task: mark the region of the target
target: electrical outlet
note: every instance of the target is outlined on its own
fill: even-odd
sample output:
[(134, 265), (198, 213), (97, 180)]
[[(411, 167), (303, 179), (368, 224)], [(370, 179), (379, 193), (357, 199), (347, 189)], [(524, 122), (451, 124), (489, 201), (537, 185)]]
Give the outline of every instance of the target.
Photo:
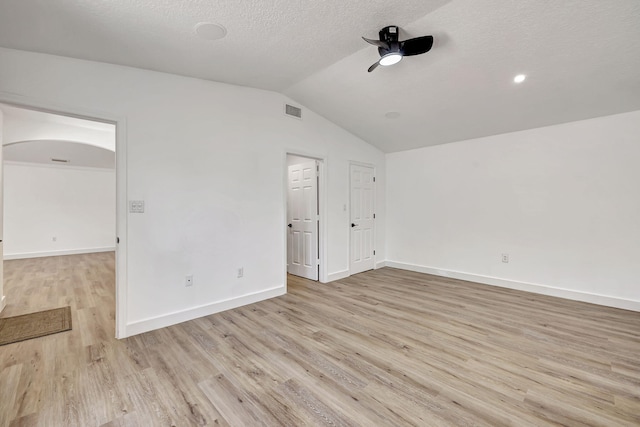
[(188, 287), (192, 286), (193, 284), (193, 276), (191, 275), (187, 275), (185, 279), (185, 286)]
[(509, 254), (504, 254), (503, 252), (502, 257), (502, 262), (505, 263), (509, 263)]
[(140, 200), (132, 200), (130, 201), (129, 202), (129, 212), (132, 213), (144, 213), (144, 209), (145, 205), (144, 201)]
[(237, 272), (237, 276), (238, 278), (242, 278), (243, 276), (243, 267), (239, 268), (238, 268)]

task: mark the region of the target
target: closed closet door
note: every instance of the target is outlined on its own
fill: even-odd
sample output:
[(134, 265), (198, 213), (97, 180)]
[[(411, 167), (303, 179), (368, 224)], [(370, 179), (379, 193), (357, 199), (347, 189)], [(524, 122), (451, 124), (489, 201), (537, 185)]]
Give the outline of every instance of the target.
[(374, 249), (374, 221), (375, 217), (374, 210), (374, 170), (370, 167), (355, 165), (350, 165), (350, 275), (373, 269), (375, 264)]
[(318, 281), (318, 177), (316, 160), (304, 163), (288, 166), (288, 234), (288, 246), (287, 251), (288, 273)]

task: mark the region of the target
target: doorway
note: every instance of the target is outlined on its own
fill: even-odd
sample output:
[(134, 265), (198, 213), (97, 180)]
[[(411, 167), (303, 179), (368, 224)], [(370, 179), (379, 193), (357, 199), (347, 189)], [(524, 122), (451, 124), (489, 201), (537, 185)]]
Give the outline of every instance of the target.
[[(111, 300), (115, 306), (115, 323), (110, 329), (117, 339), (127, 335), (123, 317), (126, 312), (120, 301), (124, 296), (120, 290), (123, 284), (125, 254), (118, 240), (125, 237), (126, 216), (117, 209), (124, 205), (124, 170), (123, 130), (119, 129), (118, 120), (103, 118), (81, 111), (63, 112), (45, 105), (15, 103), (8, 99), (0, 99), (5, 131), (4, 152), (9, 165), (5, 165), (2, 188), (20, 196), (29, 191), (34, 193), (28, 203), (43, 203), (40, 209), (23, 205), (20, 198), (8, 197), (6, 201), (13, 204), (11, 218), (5, 218), (4, 223), (8, 225), (3, 256), (15, 260), (45, 257), (94, 253), (99, 259), (112, 266), (111, 276), (115, 279), (115, 294)], [(27, 215), (20, 216), (20, 209), (38, 212), (48, 220), (36, 223), (26, 238), (18, 237), (21, 230), (27, 227)], [(108, 187), (109, 203), (101, 199), (104, 188), (91, 187), (96, 182)], [(101, 229), (95, 225), (105, 224), (104, 218), (110, 219), (106, 229)], [(98, 135), (107, 133), (111, 136), (110, 143)], [(7, 304), (12, 304), (12, 295), (5, 294)], [(79, 222), (78, 218), (85, 213), (86, 223)], [(29, 187), (21, 177), (29, 177)], [(103, 257), (99, 252), (111, 252)], [(7, 181), (7, 173), (11, 181)]]
[(322, 259), (323, 241), (321, 232), (324, 226), (321, 216), (321, 184), (322, 160), (315, 158), (290, 154), (286, 155), (286, 249), (287, 273), (316, 281), (322, 281), (323, 272), (321, 267)]

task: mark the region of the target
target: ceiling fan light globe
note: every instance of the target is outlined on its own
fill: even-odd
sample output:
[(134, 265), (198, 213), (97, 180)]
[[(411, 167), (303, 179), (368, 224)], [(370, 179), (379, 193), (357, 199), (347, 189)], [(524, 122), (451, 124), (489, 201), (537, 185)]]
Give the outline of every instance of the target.
[(398, 63), (402, 59), (402, 55), (401, 54), (396, 52), (392, 52), (385, 55), (379, 60), (379, 64), (383, 66), (387, 66), (392, 65)]

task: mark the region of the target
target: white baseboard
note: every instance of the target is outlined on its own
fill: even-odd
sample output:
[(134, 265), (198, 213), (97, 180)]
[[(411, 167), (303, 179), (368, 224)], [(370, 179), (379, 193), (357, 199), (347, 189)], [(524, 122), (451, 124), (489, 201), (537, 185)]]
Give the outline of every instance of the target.
[[(348, 270), (342, 270), (344, 271), (339, 271), (334, 273), (330, 273), (328, 276), (328, 282), (329, 282), (346, 278), (350, 276), (350, 271)], [(375, 269), (382, 268), (386, 266), (386, 261), (379, 261), (377, 262), (376, 262), (374, 267)]]
[(6, 305), (6, 296), (2, 295), (0, 299), (0, 313), (2, 312)]
[(116, 247), (102, 247), (100, 248), (88, 248), (80, 249), (66, 250), (43, 252), (20, 253), (12, 254), (4, 254), (3, 259), (6, 260), (24, 259), (44, 257), (59, 256), (79, 254), (95, 253), (100, 252), (108, 252), (115, 251)]
[(531, 283), (515, 281), (488, 276), (479, 275), (412, 264), (393, 261), (386, 261), (386, 266), (389, 267), (452, 278), (506, 288), (518, 290), (595, 304), (640, 312), (640, 301), (632, 300), (566, 289)]
[(287, 292), (285, 285), (273, 288), (217, 302), (200, 306), (134, 322), (127, 324), (124, 338), (153, 330), (162, 328), (231, 309), (283, 295)]
[(329, 273), (327, 278), (329, 283), (330, 282), (342, 279), (350, 276), (349, 270), (342, 270), (344, 271), (340, 271), (333, 273)]

